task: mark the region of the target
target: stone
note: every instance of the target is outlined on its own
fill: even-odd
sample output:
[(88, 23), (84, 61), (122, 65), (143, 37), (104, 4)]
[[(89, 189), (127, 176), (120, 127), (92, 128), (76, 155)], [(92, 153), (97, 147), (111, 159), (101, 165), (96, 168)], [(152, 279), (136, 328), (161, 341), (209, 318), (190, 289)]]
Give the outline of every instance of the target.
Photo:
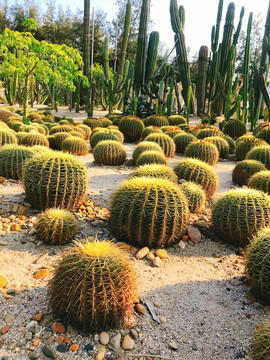
[(93, 350), (93, 345), (91, 344), (87, 344), (86, 346), (85, 344), (84, 350), (88, 352)]
[(190, 238), (186, 235), (185, 234), (182, 238), (183, 243), (184, 242), (188, 241), (188, 238)]
[(154, 303), (153, 301), (154, 306), (158, 307), (162, 306), (161, 305), (159, 301), (155, 301)]
[(138, 251), (138, 249), (134, 247), (133, 247), (129, 250), (132, 255), (136, 255), (136, 254)]
[(11, 226), (10, 225), (6, 225), (3, 227), (3, 231), (7, 232), (5, 233), (10, 233), (10, 230)]
[(5, 288), (7, 284), (7, 281), (5, 277), (1, 275), (0, 276), (0, 288)]
[(131, 350), (133, 349), (135, 344), (133, 339), (128, 335), (125, 335), (122, 342), (122, 348), (125, 350)]
[(207, 224), (208, 223), (202, 220), (199, 220), (193, 223), (194, 226), (202, 229), (206, 229), (209, 228), (209, 225)]
[(72, 336), (77, 336), (78, 335), (78, 331), (75, 329), (73, 329), (71, 325), (68, 325), (67, 328), (67, 333), (71, 335)]
[(159, 257), (161, 259), (167, 258), (168, 256), (167, 251), (163, 249), (157, 249), (155, 253), (157, 257)]
[(58, 344), (56, 348), (57, 351), (61, 353), (63, 353), (67, 352), (68, 348), (67, 349), (67, 345), (63, 344)]
[(147, 247), (143, 247), (143, 248), (139, 250), (136, 254), (136, 256), (135, 256), (137, 260), (139, 260), (145, 257), (149, 252), (149, 248)]
[(46, 344), (51, 345), (54, 341), (55, 340), (54, 336), (51, 336), (47, 339)]
[(39, 313), (35, 315), (32, 319), (32, 320), (39, 321), (41, 320), (44, 314), (43, 313)]
[(109, 342), (110, 346), (116, 351), (120, 349), (121, 343), (121, 333), (116, 334), (115, 336), (111, 337), (111, 338)]
[(27, 340), (31, 340), (33, 336), (32, 332), (28, 331), (25, 335), (25, 339)]
[(56, 340), (57, 344), (62, 344), (64, 341), (64, 336), (59, 336)]
[(34, 236), (36, 233), (37, 232), (35, 228), (34, 228), (30, 229), (30, 231), (28, 233), (29, 236)]
[[(3, 240), (0, 240), (0, 246), (4, 246), (8, 245), (8, 242)], [(4, 234), (5, 234), (5, 233), (4, 232)]]
[(26, 207), (22, 205), (18, 205), (17, 213), (18, 215), (22, 215), (26, 210)]
[(26, 329), (29, 331), (34, 332), (34, 330), (38, 324), (38, 322), (34, 320), (30, 321), (26, 326)]
[(51, 347), (47, 346), (43, 346), (42, 351), (44, 355), (51, 359), (56, 359), (57, 357), (55, 352)]
[(62, 341), (66, 344), (69, 344), (70, 343), (70, 339), (66, 336), (64, 336), (64, 340)]
[(11, 229), (10, 227), (11, 231), (20, 231), (21, 230), (21, 226), (18, 224), (15, 224), (11, 225)]
[(13, 112), (7, 110), (1, 109), (0, 112), (0, 121), (2, 121), (6, 123), (7, 123), (9, 118), (11, 117), (15, 117), (21, 119), (21, 116), (15, 113), (11, 113)]
[(40, 358), (38, 357), (40, 357), (38, 352), (37, 351), (34, 351), (30, 352), (28, 356), (30, 360), (35, 360)]
[(103, 360), (105, 356), (105, 352), (103, 351), (100, 352), (96, 355), (95, 360)]
[(197, 243), (201, 241), (202, 237), (202, 236), (199, 230), (195, 226), (189, 225), (187, 229), (189, 238), (195, 243)]
[(178, 245), (182, 250), (184, 250), (186, 246), (185, 242), (184, 241), (180, 241)]
[(8, 323), (12, 322), (15, 318), (16, 317), (10, 314), (8, 314), (5, 318), (5, 322)]
[(165, 316), (161, 316), (160, 319), (161, 324), (162, 323), (166, 323), (167, 321), (166, 317)]
[(269, 314), (270, 312), (270, 306), (265, 306), (264, 309), (265, 312)]
[(129, 251), (131, 249), (131, 245), (127, 244), (123, 242), (118, 242), (117, 244), (116, 242), (116, 246), (120, 249), (125, 251)]
[(155, 267), (159, 267), (159, 268), (163, 267), (163, 263), (161, 259), (159, 257), (155, 257), (153, 260), (153, 264)]
[(39, 323), (40, 326), (46, 326), (51, 323), (53, 319), (53, 315), (51, 314), (44, 314), (42, 318)]
[(38, 344), (43, 340), (39, 339), (36, 339), (33, 343), (34, 346), (38, 346)]
[(141, 304), (137, 304), (135, 305), (136, 311), (140, 314), (145, 314), (146, 310), (146, 308)]
[(48, 269), (40, 269), (36, 271), (34, 275), (34, 278), (37, 280), (47, 277), (50, 273)]
[(139, 336), (137, 331), (135, 329), (131, 329), (130, 332), (131, 336), (136, 340), (137, 340)]
[(8, 332), (10, 328), (11, 327), (7, 325), (3, 327), (2, 327), (0, 331), (2, 333), (0, 334), (4, 334)]
[(109, 342), (110, 338), (108, 333), (106, 332), (101, 332), (99, 338), (99, 342), (103, 345), (107, 345)]
[(169, 347), (173, 350), (175, 351), (178, 350), (178, 346), (174, 341), (170, 341), (169, 343)]
[(70, 345), (69, 350), (73, 352), (77, 352), (79, 349), (79, 345), (75, 343), (74, 343)]
[(154, 253), (151, 251), (147, 254), (147, 259), (151, 261), (153, 261), (153, 260), (155, 257)]
[(62, 323), (58, 322), (54, 322), (51, 327), (52, 333), (57, 333), (64, 334), (66, 331), (65, 327)]

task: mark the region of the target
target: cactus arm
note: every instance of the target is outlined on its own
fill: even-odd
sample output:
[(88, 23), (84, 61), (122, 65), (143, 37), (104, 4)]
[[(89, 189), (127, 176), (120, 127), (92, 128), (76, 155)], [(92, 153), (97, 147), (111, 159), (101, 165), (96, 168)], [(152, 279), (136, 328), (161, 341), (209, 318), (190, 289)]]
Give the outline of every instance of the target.
[(183, 6), (181, 4), (179, 7), (179, 17), (182, 29), (183, 33), (184, 32), (185, 24), (185, 11)]
[(190, 102), (192, 94), (192, 88), (193, 87), (189, 86), (187, 96), (187, 124), (189, 124), (190, 108)]
[(104, 40), (103, 57), (103, 62), (105, 78), (107, 80), (109, 80), (109, 38), (106, 36)]
[(235, 33), (233, 36), (233, 43), (236, 47), (238, 41), (242, 25), (242, 20), (244, 16), (245, 10), (245, 9), (243, 6), (241, 9), (240, 16), (236, 32)]
[(128, 43), (128, 39), (130, 27), (131, 19), (131, 12), (132, 10), (131, 5), (131, 1), (129, 0), (127, 2), (126, 9), (124, 27), (123, 38), (122, 43), (121, 52), (119, 69), (119, 73), (122, 74), (124, 69), (125, 64), (126, 52), (127, 47)]
[(219, 0), (218, 10), (217, 15), (216, 26), (212, 28), (212, 41), (211, 46), (212, 52), (215, 52), (217, 50), (219, 38), (220, 26), (221, 21), (222, 17), (223, 7), (223, 0)]
[(169, 93), (167, 97), (167, 116), (171, 116), (172, 112), (172, 103), (173, 97), (172, 99), (173, 93), (174, 82), (173, 77), (170, 82), (170, 89)]
[(198, 68), (197, 92), (197, 114), (199, 115), (204, 112), (206, 93), (207, 72), (208, 66), (208, 47), (206, 46), (201, 46), (199, 51)]
[(152, 31), (150, 35), (149, 41), (147, 58), (146, 69), (146, 74), (145, 83), (148, 83), (150, 79), (154, 76), (156, 65), (158, 53), (159, 35), (159, 33), (155, 31)]
[(229, 56), (229, 60), (228, 79), (228, 86), (227, 97), (227, 101), (225, 107), (225, 120), (228, 121), (229, 119), (229, 114), (231, 107), (232, 86), (233, 71), (232, 67), (232, 63), (234, 55), (235, 48), (232, 44)]
[(170, 3), (170, 8), (171, 24), (172, 28), (175, 33), (178, 33), (183, 32), (183, 31), (180, 18), (179, 13), (178, 7), (177, 0), (171, 0)]

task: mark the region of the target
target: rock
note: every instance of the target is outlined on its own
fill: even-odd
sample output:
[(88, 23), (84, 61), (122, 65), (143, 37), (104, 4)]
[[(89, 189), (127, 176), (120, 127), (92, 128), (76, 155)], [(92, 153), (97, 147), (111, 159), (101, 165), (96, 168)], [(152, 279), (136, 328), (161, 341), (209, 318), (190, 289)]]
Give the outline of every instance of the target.
[(16, 317), (10, 314), (8, 314), (5, 318), (5, 322), (8, 323), (12, 322), (15, 318)]
[(33, 336), (32, 332), (28, 331), (25, 335), (25, 339), (27, 340), (31, 340)]
[(166, 323), (167, 321), (166, 317), (165, 316), (161, 316), (160, 319), (161, 324), (162, 323)]
[(10, 225), (6, 225), (3, 227), (3, 231), (6, 233), (10, 233), (10, 227), (11, 229)]
[(34, 275), (34, 277), (36, 280), (41, 279), (47, 277), (50, 273), (48, 269), (39, 269), (41, 270), (37, 270)]
[(147, 247), (143, 247), (143, 248), (139, 250), (136, 254), (136, 256), (135, 256), (137, 260), (139, 260), (145, 257), (149, 252), (149, 248)]
[(46, 344), (51, 345), (54, 341), (55, 340), (54, 336), (51, 336), (47, 339)]
[(135, 344), (133, 339), (128, 335), (125, 335), (122, 342), (122, 348), (125, 350), (131, 350), (133, 349)]
[(91, 344), (87, 344), (84, 348), (85, 351), (89, 352), (93, 350), (93, 345)]
[(34, 236), (36, 234), (36, 230), (37, 229), (34, 228), (30, 229), (30, 231), (28, 233), (29, 236)]
[(32, 319), (32, 320), (39, 321), (42, 319), (44, 314), (43, 313), (39, 313), (35, 315)]
[(57, 357), (55, 352), (51, 347), (47, 346), (43, 346), (42, 351), (44, 355), (51, 359), (56, 359)]
[(11, 229), (10, 227), (11, 231), (20, 231), (21, 230), (21, 226), (18, 224), (15, 224), (11, 225)]
[(169, 343), (169, 347), (173, 350), (175, 351), (178, 350), (178, 346), (174, 341), (170, 341)]
[(155, 257), (154, 253), (152, 251), (148, 251), (150, 252), (147, 254), (147, 259), (151, 261), (153, 261), (153, 260)]
[(26, 326), (26, 328), (28, 331), (35, 332), (35, 329), (38, 324), (38, 322), (34, 320), (30, 321)]
[(138, 249), (134, 247), (133, 247), (129, 250), (132, 255), (136, 255), (136, 254), (138, 251)]
[(94, 337), (94, 341), (97, 341), (98, 343), (99, 339), (99, 334), (95, 334)]
[(30, 352), (29, 355), (28, 354), (30, 360), (34, 360), (39, 359), (39, 353), (36, 351), (32, 351), (34, 352)]
[(159, 267), (159, 268), (163, 267), (163, 263), (161, 259), (159, 257), (155, 257), (153, 260), (153, 264), (155, 267)]
[(67, 352), (68, 348), (67, 349), (67, 345), (63, 344), (59, 344), (58, 346), (57, 344), (56, 350), (61, 353), (63, 353)]
[(136, 340), (137, 340), (139, 336), (137, 331), (135, 329), (131, 329), (130, 332), (131, 336)]
[(108, 333), (106, 332), (101, 332), (99, 338), (99, 342), (103, 345), (107, 345), (109, 342), (110, 338)]
[(188, 236), (186, 235), (185, 234), (182, 238), (183, 243), (184, 242), (187, 242), (188, 240)]
[(95, 358), (95, 360), (103, 360), (105, 356), (105, 352), (104, 351), (100, 351), (102, 352), (99, 352)]
[(10, 328), (11, 327), (7, 325), (3, 327), (2, 327), (0, 331), (2, 333), (0, 334), (4, 334), (8, 332)]
[(64, 341), (64, 336), (59, 336), (56, 340), (57, 344), (62, 344)]
[(194, 226), (190, 225), (189, 227), (188, 225), (187, 232), (188, 230), (188, 235), (193, 242), (196, 243), (200, 242), (202, 237), (202, 236), (199, 230)]
[(26, 210), (26, 207), (22, 205), (18, 205), (17, 213), (18, 215), (22, 215)]
[[(0, 246), (4, 246), (8, 245), (8, 242), (3, 240), (0, 240)], [(5, 233), (4, 232), (4, 234), (5, 234)]]
[(184, 250), (186, 246), (185, 242), (184, 241), (180, 241), (178, 245), (182, 250)]
[(65, 327), (62, 323), (58, 322), (54, 322), (51, 327), (52, 333), (57, 333), (64, 334), (66, 331)]
[(71, 335), (72, 336), (77, 336), (78, 335), (78, 331), (75, 329), (73, 329), (71, 325), (68, 325), (67, 328), (67, 333)]
[(153, 301), (154, 306), (158, 307), (162, 306), (161, 305), (159, 301), (155, 301), (154, 303)]
[(131, 245), (127, 244), (123, 242), (118, 242), (120, 243), (116, 243), (116, 246), (120, 249), (125, 251), (129, 251), (131, 249)]
[(197, 351), (198, 349), (198, 348), (195, 342), (193, 342), (192, 346), (192, 350)]
[(53, 315), (51, 314), (44, 314), (42, 318), (39, 323), (40, 326), (46, 326), (50, 324), (51, 323), (53, 319)]
[(208, 223), (202, 220), (199, 220), (193, 223), (194, 226), (199, 228), (201, 229), (205, 229), (209, 228), (209, 225), (207, 224)]
[(136, 311), (140, 314), (145, 314), (146, 310), (146, 308), (141, 304), (137, 304), (135, 305)]
[(79, 349), (79, 345), (75, 343), (74, 343), (70, 345), (69, 350), (73, 352), (77, 352)]
[(21, 116), (15, 113), (11, 113), (13, 112), (7, 110), (1, 109), (0, 112), (0, 121), (2, 121), (6, 123), (7, 123), (9, 118), (12, 117), (16, 117), (20, 119), (21, 119)]
[(265, 312), (269, 314), (270, 312), (270, 306), (265, 306), (264, 309)]
[(36, 339), (33, 343), (34, 346), (38, 346), (38, 344), (43, 340), (39, 339)]
[(120, 345), (121, 341), (121, 334), (119, 333), (114, 336), (112, 337), (111, 338), (109, 342), (110, 346), (116, 351), (118, 351), (120, 349), (121, 343)]
[(163, 249), (157, 249), (155, 253), (157, 257), (159, 257), (161, 259), (167, 258), (168, 256), (167, 251)]

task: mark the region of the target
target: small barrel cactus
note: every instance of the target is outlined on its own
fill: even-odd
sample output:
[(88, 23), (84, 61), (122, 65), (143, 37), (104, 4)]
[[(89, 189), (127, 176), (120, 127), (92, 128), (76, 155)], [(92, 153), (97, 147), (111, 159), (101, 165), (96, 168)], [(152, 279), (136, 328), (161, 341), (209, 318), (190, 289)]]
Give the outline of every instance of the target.
[(257, 136), (260, 131), (265, 128), (269, 128), (270, 126), (270, 122), (266, 121), (263, 122), (257, 125), (253, 132), (253, 135), (256, 136)]
[(176, 146), (176, 153), (182, 154), (184, 153), (187, 146), (194, 140), (195, 140), (195, 136), (194, 136), (191, 134), (190, 134), (183, 133), (179, 134), (174, 137), (174, 141)]
[(75, 248), (70, 250), (60, 262), (56, 268), (54, 276), (49, 285), (49, 298), (50, 304), (56, 316), (66, 323), (85, 332), (90, 332), (103, 331), (114, 327), (118, 327), (126, 320), (132, 317), (134, 304), (138, 300), (137, 285), (137, 278), (128, 254), (109, 241), (87, 241), (84, 243), (76, 243)]
[(180, 188), (186, 197), (188, 201), (189, 211), (192, 213), (197, 213), (204, 209), (206, 201), (206, 196), (204, 191), (203, 188), (199, 185), (193, 182), (184, 182), (184, 183), (180, 185)]
[(161, 129), (157, 127), (153, 126), (149, 126), (145, 128), (142, 134), (142, 139), (144, 139), (149, 135), (157, 133), (161, 134), (163, 133)]
[(10, 129), (2, 127), (1, 129), (0, 127), (0, 146), (6, 145), (9, 144), (17, 144), (17, 139), (14, 132)]
[(160, 146), (156, 143), (155, 142), (143, 141), (137, 145), (133, 153), (133, 162), (135, 165), (138, 158), (143, 152), (148, 151), (157, 151), (163, 154), (165, 154), (164, 153)]
[(169, 125), (179, 125), (186, 124), (186, 120), (183, 116), (177, 115), (172, 115), (167, 118), (169, 122)]
[(119, 130), (115, 129), (110, 129), (106, 128), (110, 131), (109, 132), (117, 136), (118, 140), (122, 145), (124, 141), (124, 136)]
[(23, 132), (19, 132), (14, 136), (16, 136), (18, 145), (21, 145), (22, 141), (22, 139), (23, 139), (26, 134), (27, 136), (27, 133)]
[(94, 148), (100, 141), (109, 140), (119, 141), (118, 137), (114, 134), (110, 132), (96, 132), (91, 136), (90, 143), (91, 147)]
[[(57, 147), (55, 141), (55, 135), (50, 135), (46, 137), (49, 143), (50, 150), (51, 149), (57, 149)], [(67, 134), (69, 133), (64, 133)]]
[(84, 140), (85, 140), (85, 136), (80, 132), (73, 130), (75, 131), (72, 131), (68, 133), (65, 134), (70, 134), (72, 136), (78, 137)]
[(73, 127), (70, 125), (57, 125), (52, 127), (51, 126), (49, 134), (51, 135), (61, 132), (69, 132), (73, 130)]
[(55, 133), (57, 134), (53, 135), (54, 137), (54, 141), (56, 149), (60, 150), (62, 149), (62, 145), (64, 141), (68, 138), (72, 136), (73, 135), (69, 132), (62, 132), (60, 133)]
[(83, 119), (83, 124), (91, 128), (91, 130), (95, 129), (97, 127), (103, 127), (103, 125), (101, 121), (99, 121), (99, 119), (92, 118), (88, 118), (84, 120)]
[(254, 335), (254, 340), (252, 346), (251, 352), (252, 356), (252, 360), (270, 360), (270, 350), (269, 352), (270, 346), (270, 320), (269, 316), (267, 317), (266, 317), (262, 323), (258, 326)]
[(23, 181), (27, 198), (34, 208), (41, 210), (54, 207), (65, 208), (69, 210), (75, 209), (81, 204), (84, 199), (87, 187), (86, 170), (84, 165), (72, 155), (58, 152), (48, 151), (49, 152), (42, 153), (30, 159), (26, 164), (24, 168)]
[(174, 138), (174, 137), (182, 133), (184, 133), (183, 130), (179, 129), (181, 128), (175, 127), (173, 128), (169, 128), (165, 133), (165, 135), (167, 135), (171, 137), (173, 140)]
[(160, 114), (155, 114), (150, 116), (146, 119), (145, 120), (145, 126), (154, 126), (158, 127), (167, 126), (169, 125), (169, 123), (168, 119), (164, 116)]
[(59, 121), (59, 124), (62, 125), (69, 125), (70, 123), (68, 120), (64, 119), (63, 119)]
[(269, 144), (270, 144), (270, 127), (266, 127), (262, 129), (257, 133), (257, 138), (262, 139)]
[(247, 159), (251, 160), (255, 160), (259, 161), (264, 164), (267, 168), (268, 169), (270, 169), (270, 146), (268, 145), (266, 146), (257, 146), (252, 149), (247, 153), (246, 158)]
[(28, 134), (24, 136), (21, 142), (22, 145), (29, 146), (33, 146), (37, 145), (49, 147), (49, 142), (46, 137), (46, 136), (39, 133), (28, 133)]
[(112, 199), (111, 212), (109, 221), (111, 230), (115, 237), (120, 241), (124, 241), (140, 247), (148, 246), (149, 247), (164, 247), (180, 241), (188, 223), (189, 213), (187, 200), (177, 185), (168, 180), (149, 178), (134, 178), (124, 182), (120, 188), (114, 194)]
[(267, 143), (263, 140), (262, 139), (250, 138), (246, 137), (246, 138), (239, 142), (236, 146), (235, 154), (238, 161), (244, 160), (245, 159), (248, 152), (253, 148), (257, 146), (267, 146)]
[(158, 164), (152, 164), (148, 165), (144, 165), (137, 168), (129, 177), (130, 178), (145, 177), (155, 178), (159, 178), (169, 180), (175, 183), (178, 183), (178, 178), (177, 176), (171, 168), (167, 166)]
[(249, 178), (247, 186), (254, 189), (260, 190), (266, 193), (270, 194), (270, 171), (268, 170), (263, 170), (256, 173)]
[(183, 179), (187, 181), (191, 181), (197, 184), (201, 185), (205, 192), (207, 200), (210, 200), (213, 196), (217, 189), (219, 184), (218, 177), (212, 167), (204, 162), (196, 159), (192, 159), (186, 158), (181, 161), (175, 165), (174, 170), (179, 180)]
[(205, 128), (201, 129), (198, 134), (197, 137), (198, 139), (202, 139), (210, 137), (222, 136), (222, 132), (218, 129), (213, 126), (214, 127)]
[(113, 125), (113, 122), (109, 119), (105, 117), (103, 118), (99, 118), (98, 120), (103, 124), (101, 125), (105, 128), (109, 126)]
[(168, 136), (164, 134), (151, 134), (145, 138), (145, 141), (154, 142), (156, 142), (162, 149), (166, 157), (171, 158), (173, 158), (175, 153), (175, 149), (176, 149), (173, 139)]
[(143, 122), (138, 118), (134, 116), (125, 116), (127, 117), (123, 117), (119, 124), (119, 129), (124, 135), (125, 141), (128, 142), (135, 142), (140, 140), (142, 136), (143, 131), (145, 127)]
[(52, 208), (47, 210), (39, 216), (36, 228), (38, 238), (42, 240), (44, 243), (52, 245), (59, 245), (66, 244), (72, 241), (79, 230), (75, 219), (74, 215), (68, 211), (61, 209)]
[(141, 153), (136, 162), (136, 166), (140, 166), (148, 164), (153, 164), (168, 165), (167, 159), (166, 158), (164, 154), (158, 151), (148, 150), (150, 151), (145, 151), (142, 153)]
[(217, 148), (219, 153), (219, 157), (223, 159), (226, 159), (229, 155), (230, 151), (228, 142), (225, 139), (225, 138), (217, 136), (212, 136), (214, 137), (205, 138), (205, 140), (208, 140), (212, 142)]
[(270, 196), (262, 192), (251, 189), (239, 189), (235, 190), (230, 190), (218, 199), (214, 206), (212, 214), (212, 227), (216, 236), (226, 242), (229, 242), (237, 246), (243, 246), (248, 244), (251, 238), (257, 231), (270, 224)]
[(67, 138), (67, 139), (63, 141), (62, 145), (62, 149), (65, 153), (66, 152), (79, 156), (87, 155), (89, 151), (88, 145), (85, 140), (82, 139), (77, 137), (71, 136)]
[(11, 179), (21, 179), (24, 165), (34, 154), (33, 150), (23, 146), (11, 145), (7, 145), (7, 146), (0, 148), (0, 176)]
[(82, 131), (84, 132), (85, 140), (89, 140), (91, 135), (91, 128), (86, 125), (81, 124), (81, 125), (78, 126), (73, 129), (76, 131), (79, 129), (80, 129), (79, 131), (83, 130)]
[(238, 162), (233, 170), (232, 177), (233, 182), (238, 185), (242, 186), (243, 185), (247, 185), (248, 182), (251, 177), (256, 173), (266, 169), (265, 165), (258, 161), (254, 160), (245, 160)]
[(242, 121), (238, 120), (229, 120), (224, 126), (223, 131), (225, 135), (228, 135), (234, 139), (244, 135), (247, 132), (246, 127), (246, 126)]
[(106, 140), (99, 142), (95, 147), (93, 151), (93, 155), (96, 163), (98, 164), (109, 165), (121, 165), (125, 162), (126, 158), (126, 152), (124, 146), (120, 143), (116, 141), (112, 140)]
[(210, 141), (208, 140), (198, 140), (196, 139), (187, 146), (184, 155), (185, 157), (198, 159), (207, 163), (210, 165), (215, 165), (217, 162), (219, 158), (219, 152), (217, 146)]

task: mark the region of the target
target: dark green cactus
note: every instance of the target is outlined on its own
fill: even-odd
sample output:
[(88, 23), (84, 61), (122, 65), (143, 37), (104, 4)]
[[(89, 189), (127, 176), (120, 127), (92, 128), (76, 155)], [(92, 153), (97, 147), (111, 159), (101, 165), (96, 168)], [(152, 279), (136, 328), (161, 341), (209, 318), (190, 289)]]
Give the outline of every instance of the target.
[(201, 46), (199, 51), (198, 68), (197, 89), (197, 114), (199, 115), (204, 113), (206, 96), (206, 84), (207, 80), (208, 62), (208, 47), (206, 46)]
[(215, 127), (213, 126), (209, 127), (207, 127), (199, 131), (198, 135), (197, 136), (198, 139), (203, 139), (209, 137), (215, 136), (219, 136), (223, 135), (221, 131)]
[(125, 16), (124, 28), (123, 33), (123, 37), (122, 42), (120, 59), (119, 70), (119, 74), (123, 74), (124, 70), (126, 55), (126, 53), (128, 42), (129, 33), (131, 20), (132, 9), (131, 2), (130, 0), (127, 1)]
[(149, 38), (148, 50), (146, 66), (145, 83), (148, 83), (152, 77), (153, 77), (155, 72), (158, 54), (159, 37), (159, 33), (156, 31), (152, 31)]
[(3, 126), (1, 129), (0, 127), (0, 146), (6, 145), (9, 144), (17, 144), (17, 139), (15, 135), (16, 133), (12, 130), (7, 128), (6, 130)]
[(268, 145), (266, 146), (257, 146), (250, 150), (247, 154), (246, 159), (259, 161), (264, 164), (267, 168), (268, 169), (270, 169), (270, 146)]
[(165, 154), (164, 153), (160, 146), (155, 142), (143, 141), (137, 145), (133, 153), (133, 163), (136, 164), (138, 157), (145, 151), (157, 151), (163, 154)]
[(191, 134), (187, 134), (184, 133), (177, 135), (174, 137), (174, 141), (176, 146), (176, 153), (181, 154), (183, 154), (184, 153), (186, 148), (195, 138), (196, 137)]
[(96, 163), (98, 164), (107, 165), (121, 165), (125, 162), (126, 158), (126, 153), (125, 149), (121, 143), (111, 140), (103, 140), (105, 141), (100, 141), (95, 147), (93, 151), (93, 155)]
[(147, 126), (144, 130), (142, 134), (142, 139), (145, 139), (148, 135), (156, 133), (163, 133), (161, 129), (155, 126)]
[[(49, 134), (51, 135), (55, 134), (59, 132), (69, 132), (73, 130), (73, 127), (70, 125), (56, 125), (58, 126), (51, 127)], [(24, 131), (26, 131), (25, 129)]]
[(0, 149), (0, 176), (10, 179), (18, 180), (22, 178), (23, 168), (25, 164), (34, 154), (33, 150), (23, 146), (13, 145), (7, 145)]
[(258, 190), (263, 191), (266, 193), (270, 194), (270, 171), (266, 170), (262, 170), (262, 171), (256, 173), (251, 177), (250, 178), (247, 185), (250, 189), (251, 188)]
[(217, 136), (212, 136), (205, 139), (211, 141), (217, 148), (219, 153), (219, 157), (223, 159), (226, 159), (229, 155), (230, 151), (228, 142), (224, 138)]
[(71, 154), (79, 156), (87, 155), (89, 151), (88, 145), (85, 140), (78, 137), (71, 136), (62, 142), (62, 150), (65, 152), (71, 153)]
[(39, 133), (28, 133), (28, 134), (24, 136), (21, 142), (22, 145), (28, 146), (32, 146), (39, 145), (49, 147), (49, 142), (45, 136)]
[(99, 121), (101, 122), (103, 127), (105, 128), (109, 126), (113, 125), (113, 122), (109, 119), (105, 117), (103, 118), (98, 118), (98, 122)]
[(175, 145), (173, 139), (172, 139), (168, 136), (164, 134), (151, 134), (145, 138), (145, 141), (154, 142), (158, 143), (164, 152), (165, 156), (169, 158), (173, 158), (175, 153)]
[(164, 165), (168, 165), (167, 159), (166, 158), (164, 154), (158, 151), (150, 150), (146, 151), (145, 151), (140, 154), (136, 162), (136, 165), (139, 166), (150, 164), (157, 164)]
[(169, 180), (175, 183), (178, 183), (178, 178), (177, 176), (171, 168), (167, 166), (158, 164), (152, 164), (148, 165), (144, 165), (137, 168), (129, 177), (130, 178), (144, 177), (151, 178), (157, 178)]
[(223, 136), (223, 137), (227, 142), (229, 146), (229, 152), (230, 154), (234, 154), (236, 147), (236, 145), (234, 141), (230, 136), (226, 135), (227, 136)]
[(245, 160), (238, 162), (233, 170), (232, 177), (233, 182), (238, 185), (242, 186), (243, 185), (247, 185), (248, 182), (251, 177), (256, 173), (266, 169), (265, 165), (258, 161), (254, 160)]
[(145, 126), (154, 126), (159, 127), (168, 126), (169, 124), (169, 123), (168, 119), (164, 116), (160, 114), (156, 114), (151, 116), (146, 119), (145, 120)]
[(199, 140), (195, 139), (194, 141), (189, 144), (186, 148), (184, 155), (185, 157), (198, 159), (207, 163), (210, 165), (215, 165), (217, 162), (219, 158), (219, 152), (217, 146), (210, 141), (203, 139), (205, 140)]
[(238, 161), (244, 160), (245, 159), (248, 152), (253, 148), (257, 146), (266, 145), (268, 144), (263, 140), (261, 139), (251, 138), (247, 137), (247, 138), (239, 142), (236, 146), (235, 154)]
[(175, 127), (175, 128), (169, 128), (165, 133), (165, 135), (167, 135), (171, 137), (173, 140), (174, 138), (174, 137), (180, 134), (182, 134), (185, 132), (176, 126)]
[(143, 131), (145, 127), (142, 121), (138, 118), (134, 116), (127, 116), (121, 119), (119, 126), (119, 130), (124, 134), (125, 141), (128, 142), (135, 142), (140, 140), (142, 136)]
[(168, 117), (169, 125), (178, 125), (185, 124), (187, 123), (185, 118), (183, 116), (177, 115), (172, 115)]
[(114, 134), (110, 132), (96, 132), (91, 136), (90, 143), (91, 147), (94, 148), (100, 141), (109, 140), (113, 140), (118, 142), (119, 141), (117, 136)]
[(203, 210), (205, 206), (206, 200), (206, 196), (204, 191), (202, 187), (199, 185), (193, 182), (184, 182), (184, 183), (180, 185), (180, 188), (186, 197), (188, 201), (188, 203), (189, 209), (191, 213), (197, 213)]
[(91, 130), (95, 129), (97, 127), (103, 127), (103, 125), (101, 121), (98, 120), (100, 119), (88, 118), (84, 120), (83, 119), (83, 124), (91, 128)]
[[(50, 146), (50, 148), (54, 148), (60, 150), (62, 149), (62, 145), (65, 140), (69, 137), (73, 135), (70, 134), (70, 132), (63, 132), (59, 133), (54, 134), (56, 135), (51, 135), (48, 137), (47, 138), (49, 142)], [(53, 140), (51, 140), (51, 137), (53, 137)]]
[(239, 120), (229, 120), (224, 126), (223, 131), (225, 135), (228, 135), (234, 139), (244, 135), (247, 132), (245, 124)]

